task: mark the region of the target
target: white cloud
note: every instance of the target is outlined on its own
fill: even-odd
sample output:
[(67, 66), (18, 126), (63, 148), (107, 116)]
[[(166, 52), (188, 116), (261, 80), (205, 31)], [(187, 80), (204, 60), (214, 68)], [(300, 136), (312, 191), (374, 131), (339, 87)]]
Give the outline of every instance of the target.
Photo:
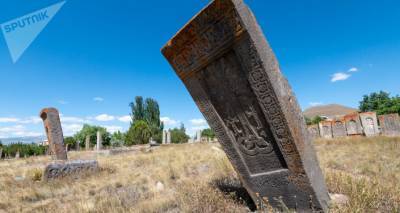
[(0, 133), (1, 137), (26, 137), (39, 136), (43, 135), (43, 134), (39, 132), (29, 131), (26, 130), (25, 126), (21, 125), (14, 125), (16, 126), (2, 127), (0, 129)]
[(351, 68), (347, 71), (350, 72), (355, 72), (359, 71), (358, 68), (354, 67)]
[(94, 118), (98, 121), (111, 121), (115, 119), (115, 117), (107, 114), (102, 114), (97, 116)]
[(70, 116), (66, 116), (60, 115), (60, 118), (61, 122), (66, 123), (88, 123), (91, 121), (82, 118)]
[(18, 118), (6, 117), (0, 117), (0, 123), (14, 123), (19, 121), (19, 120)]
[(123, 127), (119, 126), (102, 126), (107, 129), (108, 132), (113, 133), (119, 131), (123, 132), (121, 131), (123, 131)]
[(313, 107), (318, 106), (320, 106), (324, 104), (321, 102), (310, 102), (309, 105)]
[(104, 98), (100, 97), (95, 97), (94, 96), (93, 101), (100, 102), (104, 101)]
[(170, 126), (177, 125), (179, 122), (168, 117), (161, 117), (160, 120), (165, 124), (163, 125)]
[(37, 124), (42, 122), (42, 119), (37, 116), (33, 116), (26, 118), (19, 121), (18, 122), (18, 123), (25, 124)]
[(193, 119), (189, 121), (191, 122), (190, 123), (194, 126), (203, 126), (207, 125), (207, 124), (206, 120), (202, 119)]
[(122, 116), (117, 119), (122, 122), (127, 123), (131, 122), (131, 120), (132, 120), (130, 115), (125, 115), (127, 116)]
[(76, 133), (82, 129), (83, 127), (83, 125), (81, 124), (66, 124), (62, 125), (63, 132), (65, 136), (70, 136)]
[(349, 74), (344, 73), (342, 72), (338, 72), (340, 73), (335, 73), (332, 77), (331, 82), (341, 81), (346, 80), (352, 76)]

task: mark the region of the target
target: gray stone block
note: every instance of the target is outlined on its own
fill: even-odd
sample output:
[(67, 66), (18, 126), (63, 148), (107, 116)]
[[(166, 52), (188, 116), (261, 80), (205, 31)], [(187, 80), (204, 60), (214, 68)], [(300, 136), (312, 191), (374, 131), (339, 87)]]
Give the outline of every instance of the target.
[(43, 180), (47, 181), (66, 177), (78, 177), (85, 174), (96, 172), (99, 170), (98, 162), (95, 160), (78, 160), (74, 161), (61, 161), (52, 163), (47, 166), (44, 173)]

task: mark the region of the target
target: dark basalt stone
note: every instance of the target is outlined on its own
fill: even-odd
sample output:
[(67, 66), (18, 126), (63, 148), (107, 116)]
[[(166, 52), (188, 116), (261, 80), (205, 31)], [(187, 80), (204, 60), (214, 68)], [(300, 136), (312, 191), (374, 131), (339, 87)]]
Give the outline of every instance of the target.
[(329, 196), (324, 181), (299, 105), (287, 81), (281, 73), (276, 59), (253, 15), (246, 5), (240, 0), (216, 0), (211, 3), (196, 16), (167, 43), (162, 52), (185, 85), (199, 108), (216, 134), (219, 141), (252, 198), (257, 204), (260, 198), (267, 198), (269, 203), (278, 208), (282, 202), (289, 208), (302, 212), (319, 211), (324, 212), (328, 211)]

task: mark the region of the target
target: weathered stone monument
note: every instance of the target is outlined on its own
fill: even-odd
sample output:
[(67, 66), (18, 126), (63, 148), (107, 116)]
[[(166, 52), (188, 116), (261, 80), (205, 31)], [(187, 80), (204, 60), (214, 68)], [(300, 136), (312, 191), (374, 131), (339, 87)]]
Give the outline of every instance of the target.
[(167, 142), (167, 131), (165, 130), (163, 130), (162, 135), (162, 144), (166, 144)]
[(241, 0), (216, 0), (211, 3), (195, 17), (169, 41), (162, 51), (185, 85), (199, 108), (216, 134), (218, 139), (240, 177), (244, 185), (257, 204), (261, 197), (267, 199), (271, 205), (279, 208), (282, 202), (288, 207), (299, 212), (327, 211), (329, 198), (322, 174), (300, 109), (287, 81), (281, 74), (278, 63), (252, 13)]
[(315, 139), (320, 137), (320, 135), (319, 126), (317, 125), (309, 125), (307, 128), (309, 133), (311, 137), (311, 138)]
[(346, 126), (344, 118), (336, 118), (332, 123), (332, 133), (334, 138), (346, 137), (347, 135)]
[(85, 149), (86, 151), (90, 150), (90, 135), (87, 135), (85, 139)]
[(349, 136), (359, 136), (363, 134), (363, 131), (360, 118), (359, 113), (353, 113), (345, 116), (344, 117), (345, 122), (346, 126), (347, 134)]
[(201, 130), (197, 130), (196, 133), (196, 138), (195, 142), (201, 142)]
[(76, 148), (75, 146), (76, 151), (80, 151), (80, 141), (79, 140), (75, 142), (77, 143), (75, 144)]
[(329, 139), (333, 138), (332, 127), (332, 121), (321, 121), (319, 124), (320, 134), (321, 138)]
[(380, 125), (382, 130), (382, 134), (385, 136), (400, 136), (400, 119), (399, 114), (395, 113), (396, 114), (392, 114), (382, 115), (378, 117)]
[(40, 116), (42, 119), (44, 123), (45, 132), (46, 132), (50, 147), (51, 152), (53, 157), (57, 160), (67, 160), (67, 153), (64, 144), (64, 140), (62, 128), (58, 110), (54, 108), (45, 108), (40, 112)]
[(171, 142), (171, 131), (168, 130), (167, 133), (166, 138), (166, 142), (167, 144), (171, 144), (172, 140)]
[(97, 143), (96, 147), (97, 151), (100, 151), (102, 148), (102, 136), (100, 131), (97, 131), (97, 136), (96, 134), (97, 138)]
[(360, 117), (364, 132), (367, 137), (370, 137), (377, 136), (380, 134), (379, 129), (377, 118), (377, 116), (375, 112), (363, 112), (365, 113), (360, 113)]

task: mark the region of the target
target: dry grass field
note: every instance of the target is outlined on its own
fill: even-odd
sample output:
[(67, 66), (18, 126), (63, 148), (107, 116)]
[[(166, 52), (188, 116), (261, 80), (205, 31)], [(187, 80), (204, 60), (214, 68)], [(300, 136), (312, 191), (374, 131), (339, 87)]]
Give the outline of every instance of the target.
[[(0, 161), (0, 212), (160, 212), (248, 212), (251, 204), (246, 193), (243, 189), (224, 153), (220, 149), (218, 144), (185, 144), (179, 145), (162, 146), (151, 151), (143, 151), (110, 156), (99, 155), (89, 152), (69, 152), (70, 159), (83, 159), (97, 158), (101, 167), (99, 173), (76, 179), (64, 179), (48, 183), (39, 181), (44, 165), (51, 159), (47, 157), (37, 157), (25, 159)], [(400, 138), (366, 138), (325, 141), (321, 140), (315, 142), (322, 169), (323, 169), (330, 193), (346, 194), (349, 198), (349, 202), (344, 205), (331, 207), (331, 212), (400, 212), (400, 163)]]

